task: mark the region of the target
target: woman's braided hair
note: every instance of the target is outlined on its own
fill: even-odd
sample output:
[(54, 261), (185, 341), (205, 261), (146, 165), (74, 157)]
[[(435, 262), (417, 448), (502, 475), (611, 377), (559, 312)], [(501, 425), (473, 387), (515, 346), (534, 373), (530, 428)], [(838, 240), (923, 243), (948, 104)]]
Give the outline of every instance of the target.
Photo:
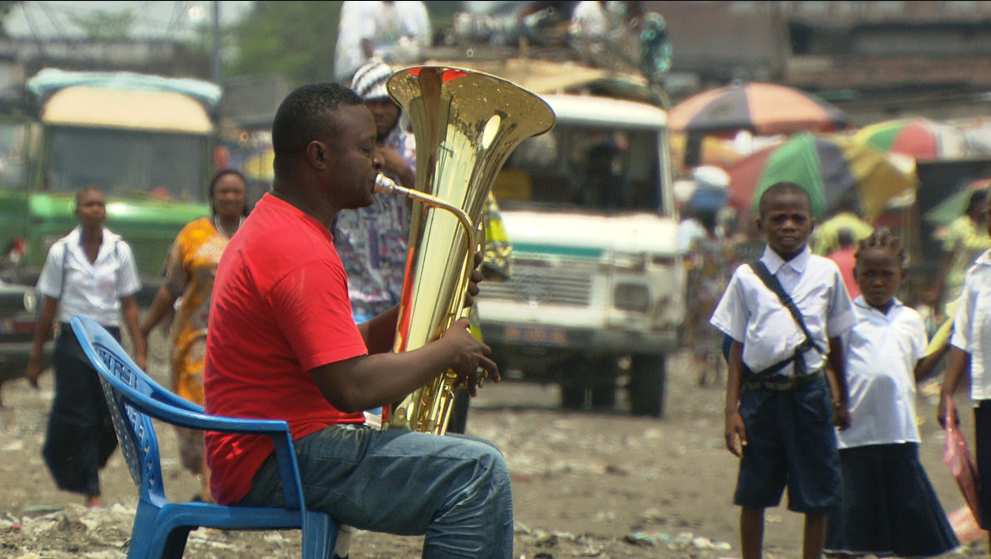
[(896, 258), (900, 265), (904, 266), (906, 261), (906, 252), (898, 236), (891, 233), (887, 228), (882, 227), (874, 230), (872, 234), (858, 243), (858, 247), (854, 257), (859, 260), (861, 252), (867, 249), (876, 248), (887, 250), (891, 252)]

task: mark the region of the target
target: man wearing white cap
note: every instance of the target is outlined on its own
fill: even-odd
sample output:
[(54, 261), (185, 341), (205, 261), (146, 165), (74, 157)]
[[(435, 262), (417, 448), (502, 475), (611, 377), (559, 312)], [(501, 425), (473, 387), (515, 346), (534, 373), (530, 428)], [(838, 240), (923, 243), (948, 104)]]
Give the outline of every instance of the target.
[[(408, 200), (399, 194), (375, 195), (375, 203), (369, 207), (339, 212), (333, 228), (334, 242), (349, 277), (349, 293), (356, 322), (360, 323), (381, 313), (398, 303), (401, 293), (407, 254), (407, 241), (411, 214)], [(375, 59), (360, 68), (355, 75), (352, 88), (362, 99), (374, 118), (377, 138), (377, 160), (382, 162), (381, 171), (403, 186), (414, 187), (415, 143), (413, 137), (400, 122), (402, 113), (401, 108), (389, 98), (385, 84), (394, 71), (380, 60)]]

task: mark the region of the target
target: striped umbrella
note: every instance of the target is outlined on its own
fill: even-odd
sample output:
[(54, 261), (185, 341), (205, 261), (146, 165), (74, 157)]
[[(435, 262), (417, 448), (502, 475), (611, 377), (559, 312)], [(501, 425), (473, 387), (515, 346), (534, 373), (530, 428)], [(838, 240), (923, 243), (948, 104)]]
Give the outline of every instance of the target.
[(963, 158), (966, 154), (966, 141), (963, 132), (953, 127), (920, 118), (885, 121), (867, 126), (858, 131), (854, 137), (859, 141), (883, 151), (907, 155), (919, 160), (948, 159)]
[(812, 95), (789, 87), (767, 83), (735, 83), (695, 95), (678, 104), (670, 112), (670, 126), (675, 131), (703, 134), (720, 134), (748, 130), (757, 135), (765, 136), (806, 131), (828, 132), (845, 128), (849, 120), (843, 112), (834, 106)]
[(860, 215), (872, 219), (881, 213), (890, 199), (916, 187), (917, 183), (914, 173), (900, 167), (883, 153), (845, 136), (816, 136), (805, 133), (795, 136), (786, 142), (757, 152), (727, 170), (730, 176), (730, 204), (741, 210), (756, 209), (760, 196), (767, 187), (782, 181), (794, 182), (807, 190), (812, 198), (814, 216), (818, 218), (830, 214), (847, 200), (853, 200)]
[[(722, 168), (727, 168), (743, 158), (744, 154), (737, 150), (729, 140), (712, 137), (705, 137), (701, 145), (701, 156), (698, 164), (704, 166), (710, 165)], [(686, 147), (686, 135), (676, 133), (671, 135), (670, 140), (671, 159), (675, 166), (676, 171), (683, 172), (687, 170), (683, 164)]]

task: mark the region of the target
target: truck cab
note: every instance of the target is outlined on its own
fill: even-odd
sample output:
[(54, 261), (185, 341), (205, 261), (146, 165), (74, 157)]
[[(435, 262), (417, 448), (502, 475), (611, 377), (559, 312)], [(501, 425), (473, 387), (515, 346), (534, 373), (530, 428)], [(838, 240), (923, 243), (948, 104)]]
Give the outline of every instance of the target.
[(107, 194), (107, 226), (131, 244), (146, 292), (152, 293), (159, 283), (163, 263), (176, 234), (188, 222), (208, 214), (207, 181), (212, 168), (211, 151), (216, 129), (209, 110), (220, 100), (220, 88), (207, 82), (122, 73), (96, 73), (44, 70), (26, 83), (36, 110), (31, 118), (12, 118), (0, 123), (0, 246), (5, 252), (4, 276), (18, 283), (34, 283), (52, 244), (75, 228), (74, 195), (81, 187), (94, 185)]
[(524, 141), (508, 159), (493, 186), (513, 248), (513, 273), (510, 281), (485, 283), (477, 303), (484, 338), (502, 370), (525, 380), (560, 384), (564, 408), (613, 406), (618, 378), (625, 378), (632, 413), (660, 417), (664, 411), (665, 355), (677, 348), (684, 314), (685, 275), (678, 246), (677, 224), (673, 201), (666, 111), (647, 103), (584, 95), (542, 95), (556, 113), (557, 124), (549, 133)]

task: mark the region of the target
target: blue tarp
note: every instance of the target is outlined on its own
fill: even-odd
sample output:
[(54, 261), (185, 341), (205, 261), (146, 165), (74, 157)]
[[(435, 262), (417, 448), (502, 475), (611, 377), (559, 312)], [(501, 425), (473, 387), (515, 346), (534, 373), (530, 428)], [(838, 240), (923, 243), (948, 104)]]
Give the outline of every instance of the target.
[(160, 91), (170, 91), (193, 97), (210, 108), (217, 107), (223, 94), (221, 87), (210, 82), (187, 78), (174, 78), (125, 72), (75, 72), (56, 69), (44, 69), (28, 80), (26, 85), (29, 91), (39, 97), (44, 98), (64, 88), (81, 85), (114, 89)]

